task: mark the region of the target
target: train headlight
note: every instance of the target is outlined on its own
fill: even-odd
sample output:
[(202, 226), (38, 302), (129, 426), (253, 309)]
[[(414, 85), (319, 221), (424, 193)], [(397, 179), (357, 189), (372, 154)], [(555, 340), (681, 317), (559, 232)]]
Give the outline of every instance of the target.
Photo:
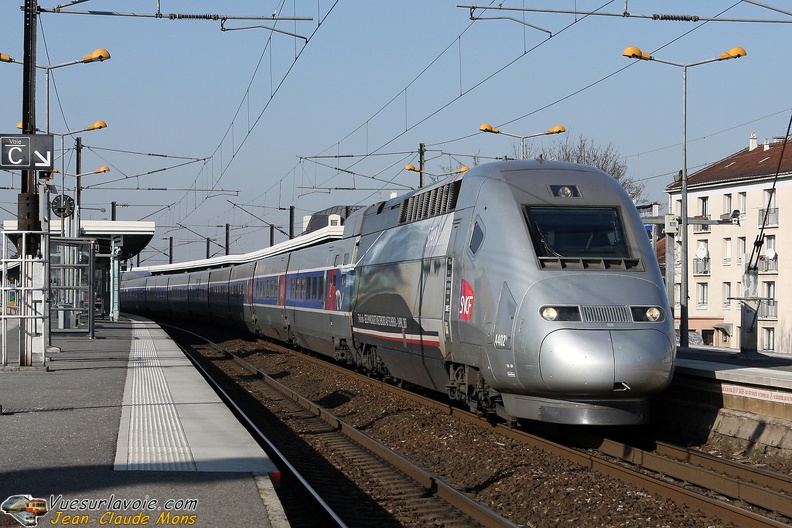
[(548, 321), (555, 321), (558, 315), (558, 311), (555, 308), (551, 307), (543, 307), (540, 312), (543, 318)]
[(651, 306), (633, 306), (631, 309), (634, 321), (639, 322), (657, 322), (663, 318), (663, 312), (659, 307)]
[(580, 311), (577, 306), (543, 306), (540, 310), (540, 314), (542, 318), (548, 321), (581, 321)]

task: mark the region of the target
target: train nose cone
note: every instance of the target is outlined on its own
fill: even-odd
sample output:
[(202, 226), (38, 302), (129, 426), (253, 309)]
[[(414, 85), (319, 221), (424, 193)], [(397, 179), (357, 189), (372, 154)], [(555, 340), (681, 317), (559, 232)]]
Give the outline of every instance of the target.
[(653, 329), (631, 330), (580, 330), (562, 329), (550, 333), (542, 342), (539, 358), (539, 371), (542, 380), (549, 390), (573, 394), (590, 395), (617, 392), (623, 392), (630, 396), (638, 396), (662, 390), (670, 382), (673, 358), (673, 346), (662, 332)]

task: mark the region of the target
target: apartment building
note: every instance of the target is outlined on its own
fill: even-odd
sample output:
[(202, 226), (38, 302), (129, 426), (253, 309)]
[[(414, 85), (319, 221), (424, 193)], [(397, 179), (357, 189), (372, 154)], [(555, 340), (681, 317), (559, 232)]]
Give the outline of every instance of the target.
[[(715, 225), (690, 225), (688, 231), (688, 297), (689, 329), (700, 333), (706, 344), (739, 349), (741, 326), (740, 298), (744, 297), (743, 278), (745, 266), (752, 262), (758, 265), (757, 295), (763, 299), (758, 316), (758, 350), (792, 354), (792, 140), (784, 148), (784, 138), (766, 139), (761, 145), (752, 131), (748, 147), (688, 176), (687, 203), (689, 217), (726, 220), (733, 216), (736, 221)], [(675, 315), (679, 315), (680, 281), (680, 245), (683, 236), (677, 235), (675, 252)], [(681, 210), (681, 184), (677, 181), (666, 188), (669, 198), (669, 210), (679, 215)], [(764, 242), (758, 252), (755, 244), (763, 224)]]

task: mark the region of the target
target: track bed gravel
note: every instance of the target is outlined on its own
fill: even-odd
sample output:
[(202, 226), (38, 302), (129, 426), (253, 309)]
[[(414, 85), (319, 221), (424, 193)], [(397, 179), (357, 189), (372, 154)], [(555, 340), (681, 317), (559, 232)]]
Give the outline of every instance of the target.
[[(304, 396), (320, 404), (334, 414), (519, 525), (542, 527), (690, 527), (725, 528), (733, 525), (641, 490), (537, 449), (516, 445), (493, 429), (469, 424), (396, 395), (307, 362), (296, 355), (270, 350), (266, 343), (252, 338), (233, 338), (220, 332), (210, 335), (207, 328), (197, 328), (196, 332), (216, 342), (223, 348), (244, 358), (252, 364)], [(314, 447), (322, 452), (326, 449), (317, 443)], [(332, 460), (332, 453), (323, 453)], [(247, 389), (255, 395), (252, 385)]]

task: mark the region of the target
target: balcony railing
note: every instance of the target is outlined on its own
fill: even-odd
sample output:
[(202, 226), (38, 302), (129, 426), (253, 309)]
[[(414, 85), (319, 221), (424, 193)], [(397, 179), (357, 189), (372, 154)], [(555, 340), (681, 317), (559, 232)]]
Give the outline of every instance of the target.
[(702, 274), (706, 275), (710, 274), (710, 258), (693, 258), (693, 270), (694, 274)]
[(765, 257), (758, 260), (758, 271), (763, 272), (778, 272), (778, 258), (769, 259)]
[(759, 317), (766, 318), (777, 318), (777, 302), (774, 300), (766, 300), (761, 302), (759, 310)]
[(771, 208), (769, 209), (760, 209), (759, 214), (758, 223), (760, 228), (762, 226), (765, 219), (765, 215), (767, 216), (767, 220), (765, 225), (770, 226), (778, 226), (778, 220), (779, 212), (778, 208)]
[[(710, 225), (704, 224), (693, 224), (693, 229), (694, 233), (703, 232), (710, 232)], [(710, 215), (699, 215), (694, 218), (708, 220), (710, 219)]]

